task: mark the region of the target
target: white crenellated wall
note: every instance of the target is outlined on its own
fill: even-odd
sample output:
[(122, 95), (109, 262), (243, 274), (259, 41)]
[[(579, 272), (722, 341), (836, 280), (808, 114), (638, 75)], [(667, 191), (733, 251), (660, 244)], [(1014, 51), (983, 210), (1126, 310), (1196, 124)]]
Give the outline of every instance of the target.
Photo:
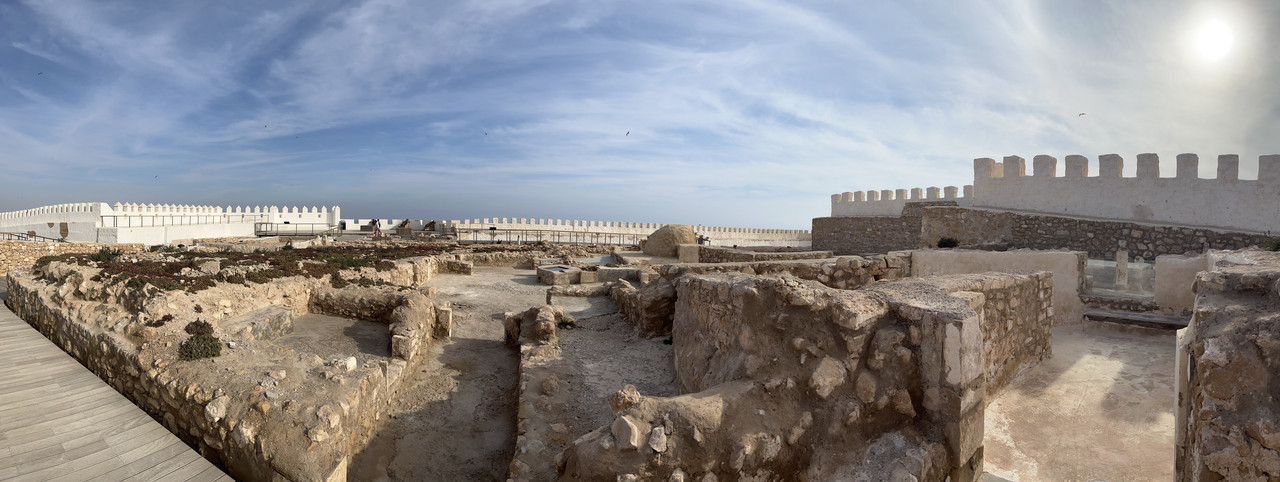
[[(565, 231), (610, 234), (647, 236), (665, 224), (649, 223), (527, 218), (481, 218), (476, 219), (444, 221), (444, 227), (456, 227), (460, 229), (486, 229), (493, 227), (504, 230), (532, 230)], [(811, 233), (807, 230), (765, 229), (753, 228), (734, 228), (693, 225), (695, 233), (709, 237), (712, 245), (723, 246), (739, 245), (744, 246), (785, 246), (806, 247), (811, 245)]]
[(1280, 155), (1264, 155), (1259, 158), (1257, 180), (1239, 179), (1239, 159), (1237, 155), (1218, 156), (1217, 176), (1211, 180), (1198, 178), (1199, 158), (1194, 154), (1178, 154), (1174, 175), (1162, 177), (1158, 155), (1147, 153), (1136, 156), (1136, 177), (1122, 177), (1124, 161), (1118, 154), (1098, 156), (1098, 176), (1088, 176), (1090, 160), (1082, 155), (1065, 156), (1063, 173), (1059, 175), (1057, 158), (1040, 154), (1032, 159), (1032, 172), (1028, 175), (1026, 159), (1016, 156), (1004, 157), (1002, 163), (989, 158), (974, 159), (974, 185), (963, 187), (963, 196), (957, 196), (955, 187), (949, 187), (939, 196), (937, 188), (929, 188), (928, 195), (921, 196), (921, 189), (914, 189), (908, 199), (906, 190), (851, 192), (832, 195), (832, 216), (898, 216), (907, 202), (954, 200), (961, 206), (1146, 223), (1204, 227), (1251, 232), (1280, 232), (1280, 179)]
[(222, 237), (253, 236), (255, 223), (336, 225), (340, 217), (340, 207), (304, 207), (251, 206), (233, 207), (137, 203), (73, 203), (0, 213), (0, 232), (35, 233), (40, 236), (61, 238), (62, 222), (67, 224), (68, 235), (64, 237), (69, 241), (82, 242), (163, 244), (181, 240)]
[(954, 186), (947, 186), (941, 189), (934, 187), (911, 189), (909, 197), (907, 189), (847, 192), (831, 195), (832, 216), (899, 216), (908, 202), (954, 201), (961, 206), (971, 206), (974, 186), (965, 185), (962, 192)]
[(1194, 154), (1177, 155), (1176, 171), (1172, 177), (1161, 177), (1159, 159), (1155, 153), (1137, 155), (1136, 177), (1122, 177), (1123, 158), (1113, 154), (1099, 156), (1099, 176), (1086, 176), (1089, 160), (1082, 156), (1066, 156), (1064, 176), (1057, 175), (1057, 158), (1045, 155), (1033, 157), (1033, 173), (1027, 176), (1025, 159), (1015, 156), (1005, 157), (1002, 163), (983, 157), (974, 161), (974, 207), (1024, 211), (1060, 215), (1191, 226), (1201, 226), (1253, 232), (1280, 231), (1280, 155), (1268, 155), (1259, 157), (1257, 180), (1240, 180), (1238, 174), (1239, 158), (1235, 155), (1219, 155), (1216, 179), (1198, 178), (1199, 158)]

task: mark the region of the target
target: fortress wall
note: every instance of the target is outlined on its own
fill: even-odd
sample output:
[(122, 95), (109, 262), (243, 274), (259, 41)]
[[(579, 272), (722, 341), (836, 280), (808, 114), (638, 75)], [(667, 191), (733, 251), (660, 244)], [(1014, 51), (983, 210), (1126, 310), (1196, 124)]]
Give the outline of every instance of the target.
[[(520, 218), (479, 218), (475, 219), (444, 221), (444, 226), (462, 229), (487, 229), (491, 226), (501, 230), (539, 230), (596, 233), (645, 237), (666, 224), (658, 223), (646, 223), (556, 219)], [(806, 230), (767, 229), (751, 228), (736, 228), (693, 225), (695, 233), (708, 237), (712, 245), (725, 246), (737, 245), (748, 246), (783, 246), (806, 247), (810, 246), (811, 234)]]
[(847, 216), (899, 216), (908, 203), (942, 201), (953, 201), (956, 205), (965, 206), (972, 205), (973, 186), (965, 185), (962, 192), (955, 186), (921, 188), (907, 189), (847, 192), (831, 195), (832, 217)]
[(832, 251), (838, 255), (885, 253), (890, 251), (914, 249), (936, 242), (936, 239), (921, 239), (922, 215), (925, 207), (936, 206), (956, 206), (956, 201), (939, 200), (930, 202), (910, 202), (900, 212), (900, 216), (837, 216), (813, 219), (812, 249)]
[(1015, 156), (1004, 157), (1002, 163), (983, 157), (974, 161), (974, 207), (1013, 210), (1067, 216), (1078, 216), (1146, 223), (1207, 227), (1250, 232), (1280, 231), (1280, 219), (1274, 215), (1280, 211), (1280, 155), (1260, 156), (1257, 180), (1240, 180), (1238, 174), (1238, 155), (1219, 155), (1216, 179), (1198, 178), (1199, 158), (1194, 154), (1179, 154), (1174, 175), (1162, 177), (1157, 154), (1138, 154), (1136, 177), (1128, 178), (1120, 176), (1124, 161), (1118, 154), (1099, 155), (1099, 176), (1086, 177), (1089, 160), (1082, 156), (1066, 156), (1063, 176), (1058, 175), (1056, 157), (1042, 155), (1033, 157), (1033, 173), (1027, 176), (1025, 159)]
[(54, 223), (98, 223), (102, 212), (111, 210), (105, 203), (94, 203), (75, 203), (54, 205), (16, 211), (0, 213), (0, 231), (17, 231), (6, 228), (37, 224)]

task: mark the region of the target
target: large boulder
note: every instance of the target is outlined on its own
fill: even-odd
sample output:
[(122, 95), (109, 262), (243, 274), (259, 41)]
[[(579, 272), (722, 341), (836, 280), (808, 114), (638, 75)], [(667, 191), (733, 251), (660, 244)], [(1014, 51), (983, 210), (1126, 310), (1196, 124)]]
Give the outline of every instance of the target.
[(678, 224), (664, 225), (655, 231), (648, 237), (643, 249), (644, 253), (652, 256), (669, 257), (677, 257), (677, 244), (696, 244), (696, 236), (691, 226)]

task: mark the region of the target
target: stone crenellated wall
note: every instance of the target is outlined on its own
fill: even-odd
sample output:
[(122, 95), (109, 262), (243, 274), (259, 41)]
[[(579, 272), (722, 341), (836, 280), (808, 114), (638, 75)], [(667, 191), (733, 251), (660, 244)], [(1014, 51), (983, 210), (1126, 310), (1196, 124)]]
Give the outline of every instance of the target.
[(955, 201), (939, 201), (935, 202), (909, 202), (902, 210), (899, 216), (856, 216), (813, 218), (813, 250), (830, 250), (838, 255), (853, 255), (886, 253), (890, 251), (914, 249), (937, 241), (921, 238), (923, 212), (927, 207), (938, 206), (956, 206)]
[(104, 247), (121, 251), (127, 254), (139, 253), (145, 251), (145, 246), (138, 244), (112, 244), (78, 243), (41, 242), (27, 241), (0, 241), (0, 276), (11, 270), (30, 268), (40, 257), (53, 255), (70, 254), (91, 254), (97, 252)]
[(1231, 255), (1229, 261), (1198, 275), (1195, 284), (1196, 297), (1193, 317), (1188, 327), (1180, 331), (1176, 371), (1177, 403), (1175, 428), (1176, 452), (1176, 481), (1221, 480), (1280, 480), (1280, 408), (1276, 399), (1280, 390), (1280, 317), (1276, 316), (1280, 309), (1280, 254), (1260, 251), (1247, 251)]
[(961, 197), (956, 186), (948, 186), (944, 188), (930, 187), (926, 189), (916, 188), (910, 190), (910, 198), (906, 189), (871, 191), (846, 192), (831, 195), (832, 217), (857, 216), (899, 216), (909, 203), (950, 201), (954, 205), (966, 206), (973, 205), (973, 186), (965, 185)]

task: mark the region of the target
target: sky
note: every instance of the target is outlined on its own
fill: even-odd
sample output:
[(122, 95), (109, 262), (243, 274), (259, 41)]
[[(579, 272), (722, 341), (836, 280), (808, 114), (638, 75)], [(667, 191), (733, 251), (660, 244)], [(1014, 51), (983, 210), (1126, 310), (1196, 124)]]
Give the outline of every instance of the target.
[(1120, 153), (1131, 176), (1138, 153), (1158, 152), (1170, 177), (1177, 153), (1200, 153), (1202, 177), (1213, 177), (1217, 154), (1240, 154), (1242, 178), (1255, 178), (1258, 155), (1280, 153), (1280, 27), (1280, 1), (1062, 1), (1058, 0), (637, 2), (492, 0), (465, 2), (391, 0), (298, 2), (0, 1), (0, 212), (67, 202), (125, 202), (219, 205), (341, 206), (343, 217), (438, 219), (517, 217), (698, 224), (713, 226), (808, 229), (812, 218), (829, 215), (831, 193), (971, 184), (975, 157), (1082, 154), (1091, 158), (1093, 175), (1098, 154)]

